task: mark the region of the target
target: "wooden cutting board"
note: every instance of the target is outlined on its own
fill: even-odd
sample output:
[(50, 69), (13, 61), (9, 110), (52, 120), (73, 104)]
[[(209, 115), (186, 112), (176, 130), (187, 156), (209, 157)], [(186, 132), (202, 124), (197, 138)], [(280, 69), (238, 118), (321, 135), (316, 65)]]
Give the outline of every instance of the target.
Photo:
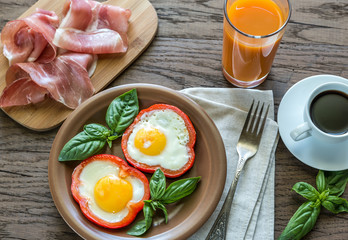
[[(98, 60), (97, 66), (96, 70), (91, 79), (93, 86), (95, 87), (96, 93), (100, 91), (116, 78), (124, 70), (147, 48), (152, 41), (156, 33), (158, 24), (158, 20), (156, 11), (148, 0), (108, 0), (107, 4), (120, 6), (131, 10), (132, 14), (129, 21), (129, 27), (128, 34), (129, 46), (128, 50), (124, 55), (115, 57), (102, 58)], [(73, 110), (72, 110), (53, 100), (48, 99), (43, 102), (33, 105), (14, 107), (8, 107), (2, 109), (8, 116), (23, 126), (36, 131), (45, 131), (54, 128), (64, 121)], [(23, 14), (19, 18), (25, 17), (33, 13), (38, 8), (54, 11), (61, 19), (62, 15), (62, 7), (65, 1), (61, 0), (40, 0), (32, 6)], [(0, 93), (6, 87), (5, 78), (6, 72), (9, 66), (8, 61), (3, 55), (2, 46), (0, 46)]]

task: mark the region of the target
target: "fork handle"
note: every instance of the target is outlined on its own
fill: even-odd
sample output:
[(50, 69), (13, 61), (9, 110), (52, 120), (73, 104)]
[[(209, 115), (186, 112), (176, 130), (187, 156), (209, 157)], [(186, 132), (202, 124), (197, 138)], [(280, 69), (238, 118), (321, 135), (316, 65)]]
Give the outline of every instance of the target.
[(237, 168), (235, 175), (224, 203), (211, 229), (206, 238), (206, 240), (224, 240), (226, 239), (227, 229), (228, 222), (232, 203), (239, 177), (246, 161), (246, 159), (239, 157)]

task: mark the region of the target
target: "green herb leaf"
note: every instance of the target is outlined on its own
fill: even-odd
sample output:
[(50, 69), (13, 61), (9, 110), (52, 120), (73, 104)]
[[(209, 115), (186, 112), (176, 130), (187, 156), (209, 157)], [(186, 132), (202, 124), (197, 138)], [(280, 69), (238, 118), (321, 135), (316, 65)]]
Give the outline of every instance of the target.
[(152, 207), (150, 205), (152, 204), (148, 203), (145, 203), (143, 210), (146, 223), (146, 226), (148, 230), (151, 227), (153, 215), (154, 215), (154, 211)]
[(127, 230), (127, 234), (134, 236), (140, 236), (144, 234), (151, 226), (152, 224), (152, 220), (154, 212), (154, 211), (150, 205), (151, 205), (151, 203), (147, 201), (143, 201), (145, 202), (143, 209), (145, 219), (142, 220), (137, 222), (128, 232)]
[(116, 98), (112, 101), (107, 110), (106, 117), (106, 122), (112, 131), (120, 137), (127, 127), (131, 124), (138, 113), (139, 109), (138, 101), (136, 89), (132, 89)]
[(330, 191), (330, 195), (341, 196), (343, 193), (346, 187), (348, 180), (348, 170), (345, 170), (343, 171), (329, 172), (325, 172), (325, 176), (327, 185), (327, 187)]
[(152, 176), (149, 183), (150, 189), (151, 198), (154, 200), (157, 200), (161, 198), (165, 192), (166, 188), (166, 179), (164, 173), (160, 170), (162, 169), (157, 169)]
[(319, 199), (317, 199), (321, 202), (325, 201), (327, 197), (328, 195), (329, 197), (329, 193), (330, 193), (328, 189), (326, 190), (321, 193), (320, 192)]
[(305, 198), (312, 201), (316, 201), (319, 197), (320, 194), (318, 192), (313, 186), (307, 183), (303, 182), (299, 182), (295, 184), (292, 189)]
[(153, 200), (144, 200), (145, 204), (149, 204), (149, 206), (154, 210), (152, 211), (156, 211), (156, 207)]
[(110, 134), (110, 130), (106, 127), (100, 124), (92, 123), (91, 124), (85, 125), (84, 128), (84, 132), (92, 137), (94, 137), (102, 139), (106, 139)]
[(331, 195), (330, 195), (328, 196), (327, 196), (326, 200), (322, 202), (322, 206), (326, 208), (328, 210), (336, 214), (342, 212), (348, 212), (348, 202), (346, 199)]
[(315, 206), (313, 202), (311, 201), (307, 201), (299, 207), (299, 208), (295, 213), (290, 220), (288, 224), (278, 239), (279, 240), (298, 240), (305, 236), (314, 226), (320, 213), (321, 206)]
[(113, 136), (110, 136), (109, 135), (108, 140), (112, 141), (115, 140), (121, 136), (115, 135), (111, 135)]
[(61, 161), (79, 160), (83, 160), (99, 152), (104, 146), (106, 142), (106, 137), (104, 136), (96, 137), (98, 136), (93, 136), (83, 131), (78, 134), (72, 138), (69, 142), (67, 142), (61, 151), (58, 160)]
[(319, 192), (320, 193), (321, 193), (327, 189), (327, 186), (324, 172), (320, 170), (319, 171), (316, 177), (316, 182), (317, 188)]
[(168, 221), (168, 215), (166, 207), (160, 202), (159, 201), (155, 201), (154, 203), (155, 207), (162, 210), (165, 217), (165, 223), (169, 222)]
[(165, 204), (173, 203), (186, 196), (192, 193), (195, 189), (201, 177), (196, 177), (179, 180), (170, 184), (168, 188), (165, 190), (166, 183), (166, 179), (163, 172), (158, 168), (153, 175), (150, 180), (150, 186), (151, 200), (144, 200), (144, 205), (143, 210), (145, 219), (138, 222), (127, 232), (130, 235), (136, 236), (140, 236), (146, 232), (150, 228), (152, 224), (152, 220), (153, 216), (157, 209), (162, 210), (164, 214), (166, 224), (168, 221), (168, 213)]
[(144, 218), (143, 220), (138, 221), (137, 223), (133, 225), (133, 226), (129, 231), (128, 229), (127, 234), (134, 236), (141, 236), (143, 234), (148, 230), (146, 226), (146, 222)]
[(279, 238), (279, 240), (289, 239), (300, 239), (308, 233), (314, 226), (322, 206), (334, 213), (348, 212), (348, 203), (346, 199), (338, 197), (344, 193), (344, 191), (348, 181), (348, 171), (327, 172), (319, 171), (315, 181), (319, 192), (317, 191), (309, 184), (301, 182), (294, 185), (294, 190), (306, 198), (312, 200), (302, 204), (290, 220), (287, 226)]
[(181, 199), (182, 198), (187, 196), (191, 194), (195, 189), (201, 177), (192, 177), (194, 178), (189, 178), (183, 179), (176, 181), (169, 185), (162, 197), (160, 201), (164, 204), (168, 204), (173, 203)]
[(107, 143), (110, 149), (112, 148), (112, 139), (111, 141), (108, 137), (107, 142)]

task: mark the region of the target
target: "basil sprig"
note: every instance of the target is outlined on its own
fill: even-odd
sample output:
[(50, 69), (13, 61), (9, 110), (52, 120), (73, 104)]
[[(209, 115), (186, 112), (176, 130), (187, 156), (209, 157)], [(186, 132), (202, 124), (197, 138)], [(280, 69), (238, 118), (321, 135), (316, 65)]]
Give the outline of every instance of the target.
[(340, 197), (343, 193), (346, 187), (348, 180), (348, 170), (333, 172), (325, 172), (320, 170), (316, 178), (317, 191), (314, 187), (307, 183), (301, 182), (296, 183), (292, 189), (308, 200), (299, 207), (278, 239), (279, 240), (296, 240), (300, 239), (310, 232), (314, 226), (320, 213), (322, 206), (328, 210), (336, 214), (342, 212), (348, 212), (348, 201), (345, 199)]
[(135, 117), (139, 111), (139, 107), (138, 102), (137, 93), (135, 89), (132, 90), (121, 95), (113, 100), (109, 106), (107, 110), (105, 119), (107, 124), (112, 131), (111, 135), (114, 136), (120, 137), (126, 129), (133, 121)]
[(61, 151), (58, 160), (60, 161), (83, 160), (101, 151), (107, 142), (110, 148), (112, 147), (112, 141), (122, 136), (123, 133), (128, 126), (133, 122), (139, 111), (138, 99), (136, 89), (132, 89), (114, 99), (110, 104), (107, 110), (105, 119), (108, 126), (108, 128), (100, 124), (92, 123), (84, 126), (83, 131), (74, 136), (72, 139), (67, 142)]
[(150, 228), (152, 224), (152, 220), (153, 216), (157, 209), (162, 210), (165, 217), (165, 222), (168, 223), (168, 214), (166, 209), (165, 204), (173, 203), (191, 194), (195, 190), (198, 183), (201, 177), (195, 177), (183, 179), (176, 181), (172, 183), (166, 189), (166, 179), (164, 173), (158, 168), (154, 173), (149, 182), (150, 188), (151, 199), (143, 201), (145, 202), (143, 210), (144, 215), (144, 219), (136, 223), (127, 233), (134, 236), (141, 236)]

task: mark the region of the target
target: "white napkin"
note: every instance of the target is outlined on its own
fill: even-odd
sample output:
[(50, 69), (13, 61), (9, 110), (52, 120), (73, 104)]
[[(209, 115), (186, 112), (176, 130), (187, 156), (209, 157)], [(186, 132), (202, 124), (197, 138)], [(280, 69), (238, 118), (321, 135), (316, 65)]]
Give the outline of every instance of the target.
[(234, 176), (238, 159), (238, 154), (236, 150), (236, 145), (248, 111), (251, 105), (252, 99), (259, 100), (270, 104), (270, 110), (263, 135), (258, 152), (254, 157), (248, 160), (240, 177), (235, 194), (231, 210), (227, 233), (227, 239), (274, 239), (274, 169), (275, 149), (278, 142), (278, 126), (274, 120), (273, 96), (272, 91), (251, 90), (232, 88), (189, 88), (181, 91), (201, 106), (213, 120), (219, 130), (225, 145), (227, 160), (227, 175), (225, 187), (219, 203), (213, 214), (203, 226), (193, 235), (188, 239), (193, 240), (198, 240), (205, 239), (222, 206)]

